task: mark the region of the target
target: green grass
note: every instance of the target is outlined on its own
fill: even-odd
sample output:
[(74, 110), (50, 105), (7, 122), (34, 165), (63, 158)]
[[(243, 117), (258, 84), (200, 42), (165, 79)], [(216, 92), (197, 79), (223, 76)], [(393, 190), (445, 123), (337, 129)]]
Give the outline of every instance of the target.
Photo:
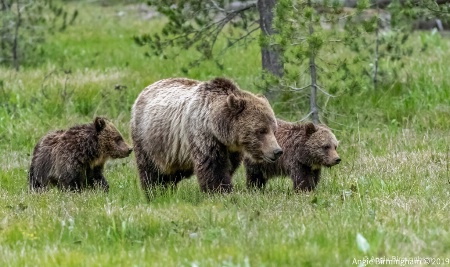
[[(81, 15), (76, 25), (50, 39), (45, 45), (46, 56), (42, 66), (25, 68), (18, 72), (0, 66), (0, 239), (0, 266), (347, 266), (366, 257), (449, 257), (450, 246), (449, 223), (450, 202), (449, 165), (450, 91), (446, 74), (450, 68), (447, 41), (438, 36), (427, 33), (417, 34), (414, 41), (431, 43), (434, 49), (412, 57), (405, 66), (403, 79), (378, 91), (364, 90), (343, 94), (328, 103), (326, 118), (340, 141), (339, 152), (343, 160), (340, 165), (324, 170), (322, 181), (316, 192), (295, 194), (289, 179), (272, 179), (264, 192), (246, 190), (243, 167), (234, 177), (235, 192), (224, 195), (211, 195), (200, 193), (195, 176), (182, 182), (175, 192), (166, 192), (149, 204), (140, 189), (134, 157), (108, 162), (105, 172), (111, 188), (108, 195), (94, 190), (78, 194), (60, 192), (54, 189), (41, 194), (27, 193), (27, 173), (33, 148), (38, 139), (48, 131), (90, 121), (96, 115), (104, 115), (112, 119), (128, 141), (130, 108), (137, 95), (146, 85), (165, 77), (184, 76), (178, 67), (195, 57), (195, 53), (185, 52), (176, 61), (143, 57), (144, 49), (133, 44), (131, 36), (160, 28), (160, 20), (144, 21), (136, 10), (117, 5), (103, 7), (93, 4), (70, 2), (71, 7), (79, 7)], [(190, 72), (189, 77), (199, 79), (226, 76), (236, 80), (243, 89), (256, 91), (255, 81), (259, 79), (260, 54), (255, 44), (246, 49), (235, 48), (227, 53), (222, 72), (207, 62)], [(307, 113), (307, 107), (297, 107), (281, 117), (295, 120)], [(356, 238), (358, 233), (362, 234), (371, 246), (367, 252), (359, 250)], [(116, 84), (125, 85), (125, 89), (115, 90)], [(118, 11), (124, 11), (126, 15), (118, 17)]]

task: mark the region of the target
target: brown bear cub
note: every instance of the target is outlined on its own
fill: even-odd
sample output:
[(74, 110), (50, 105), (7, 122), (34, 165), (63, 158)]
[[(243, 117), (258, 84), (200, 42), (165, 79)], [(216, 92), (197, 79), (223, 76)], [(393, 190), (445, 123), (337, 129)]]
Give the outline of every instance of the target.
[(277, 119), (278, 125), (278, 129), (275, 134), (277, 140), (284, 152), (282, 156), (274, 163), (255, 163), (245, 157), (244, 164), (246, 169), (247, 181), (247, 186), (251, 188), (254, 187), (263, 188), (269, 178), (276, 176), (290, 176), (293, 182), (294, 190), (310, 191), (315, 189), (320, 180), (321, 166), (331, 167), (338, 164), (341, 160), (336, 150), (338, 146), (338, 142), (335, 136), (327, 126), (323, 125), (314, 125), (313, 123), (295, 124), (287, 122)]
[(49, 185), (54, 185), (63, 190), (78, 191), (92, 187), (98, 187), (107, 192), (109, 189), (109, 185), (102, 173), (105, 162), (109, 159), (124, 158), (130, 155), (132, 148), (125, 142), (117, 129), (107, 118), (97, 117), (93, 123), (75, 126), (67, 130), (60, 130), (48, 133), (37, 144), (34, 149), (33, 156), (29, 173), (29, 185), (31, 190), (40, 190), (44, 189)]
[(232, 190), (232, 175), (241, 162), (244, 154), (248, 156), (249, 161), (260, 162), (264, 161), (273, 162), (281, 155), (282, 151), (275, 138), (274, 133), (278, 127), (273, 111), (266, 98), (242, 90), (229, 79), (219, 78), (204, 82), (182, 78), (173, 78), (159, 81), (149, 86), (140, 93), (132, 108), (131, 130), (135, 154), (142, 187), (150, 199), (151, 189), (156, 186), (166, 187), (174, 185), (195, 173), (202, 191), (213, 192), (228, 192)]

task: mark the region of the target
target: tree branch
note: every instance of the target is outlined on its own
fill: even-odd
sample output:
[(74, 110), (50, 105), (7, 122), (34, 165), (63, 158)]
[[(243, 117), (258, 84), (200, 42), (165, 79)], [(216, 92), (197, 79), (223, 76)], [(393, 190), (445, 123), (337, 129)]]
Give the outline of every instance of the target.
[(301, 119), (295, 122), (301, 122), (308, 118), (313, 112), (311, 110), (308, 114)]
[(431, 11), (437, 13), (444, 14), (448, 14), (446, 15), (450, 14), (450, 12), (446, 11), (439, 10), (435, 9), (432, 8), (427, 5), (426, 8)]
[(235, 12), (239, 13), (246, 10), (253, 8), (256, 8), (257, 6), (257, 1), (248, 1), (250, 2), (246, 2), (246, 4), (237, 9), (232, 9), (231, 7), (227, 8), (229, 9), (233, 12)]
[(210, 1), (215, 8), (220, 11), (226, 13), (227, 11), (219, 6), (214, 0), (210, 0)]
[[(249, 31), (244, 35), (236, 39), (232, 42), (230, 42), (227, 46), (227, 48), (229, 48), (233, 46), (237, 43), (245, 39), (249, 36), (256, 31), (260, 29), (260, 27), (258, 26), (253, 29)], [(221, 50), (224, 52), (225, 50), (226, 49)]]
[(329, 97), (335, 98), (337, 96), (331, 95), (331, 94), (327, 92), (322, 88), (318, 85), (316, 85), (317, 90), (318, 89), (323, 93)]
[(287, 86), (293, 90), (291, 91), (300, 91), (305, 89), (313, 85), (311, 84), (309, 84), (300, 88), (292, 86)]

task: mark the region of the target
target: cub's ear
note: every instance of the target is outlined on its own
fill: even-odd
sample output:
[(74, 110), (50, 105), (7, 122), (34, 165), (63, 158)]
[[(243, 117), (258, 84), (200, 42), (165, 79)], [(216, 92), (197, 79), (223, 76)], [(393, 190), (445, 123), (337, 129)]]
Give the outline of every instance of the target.
[(234, 115), (236, 115), (240, 113), (245, 109), (246, 105), (246, 104), (245, 100), (237, 98), (234, 94), (230, 94), (227, 98), (227, 104), (230, 109)]
[(306, 136), (308, 137), (312, 135), (313, 133), (317, 131), (317, 129), (315, 125), (311, 122), (309, 122), (305, 124), (305, 128)]
[(267, 102), (269, 102), (267, 98), (262, 94), (257, 94), (257, 98), (258, 97), (266, 101)]
[(104, 118), (100, 117), (96, 117), (94, 121), (94, 124), (97, 132), (98, 132), (102, 131), (105, 127), (106, 126), (106, 122)]

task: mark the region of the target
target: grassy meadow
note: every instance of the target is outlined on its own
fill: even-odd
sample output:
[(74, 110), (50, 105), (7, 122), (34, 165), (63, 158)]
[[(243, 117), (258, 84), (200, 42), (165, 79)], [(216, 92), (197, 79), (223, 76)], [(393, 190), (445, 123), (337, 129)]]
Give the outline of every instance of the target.
[[(416, 33), (410, 42), (426, 43), (432, 48), (406, 59), (400, 80), (375, 91), (367, 89), (350, 93), (345, 90), (326, 104), (326, 121), (340, 141), (341, 164), (323, 171), (322, 181), (315, 192), (294, 194), (290, 179), (272, 179), (264, 192), (246, 190), (245, 173), (242, 166), (234, 178), (235, 192), (224, 195), (201, 194), (195, 177), (181, 182), (176, 192), (165, 192), (149, 204), (141, 191), (133, 154), (128, 158), (108, 162), (104, 172), (110, 184), (110, 192), (88, 191), (79, 194), (62, 192), (53, 189), (41, 194), (30, 194), (27, 190), (27, 174), (34, 146), (38, 139), (48, 131), (90, 121), (97, 115), (108, 116), (131, 144), (129, 125), (131, 107), (139, 92), (150, 83), (166, 77), (187, 76), (180, 71), (180, 67), (196, 57), (195, 52), (187, 52), (172, 60), (143, 57), (146, 49), (133, 44), (132, 36), (158, 30), (161, 26), (161, 19), (146, 20), (136, 5), (120, 5), (102, 6), (95, 3), (71, 1), (68, 7), (80, 9), (80, 15), (75, 24), (63, 32), (51, 36), (44, 45), (45, 59), (39, 66), (21, 68), (19, 72), (0, 66), (0, 266), (325, 266), (363, 266), (358, 260), (377, 258), (381, 259), (429, 257), (437, 263), (450, 265), (450, 153), (450, 89), (448, 75), (450, 67), (449, 39), (428, 32)], [(255, 84), (260, 78), (260, 57), (258, 43), (245, 47), (232, 48), (223, 58), (224, 70), (218, 70), (213, 63), (205, 62), (190, 71), (188, 77), (203, 80), (221, 76), (232, 78), (244, 89), (257, 92)], [(303, 107), (278, 115), (286, 119), (297, 120), (308, 113), (308, 106)], [(369, 245), (357, 241), (357, 234), (362, 235)], [(409, 266), (428, 265), (424, 262), (413, 262)], [(273, 103), (276, 108), (284, 103)]]

